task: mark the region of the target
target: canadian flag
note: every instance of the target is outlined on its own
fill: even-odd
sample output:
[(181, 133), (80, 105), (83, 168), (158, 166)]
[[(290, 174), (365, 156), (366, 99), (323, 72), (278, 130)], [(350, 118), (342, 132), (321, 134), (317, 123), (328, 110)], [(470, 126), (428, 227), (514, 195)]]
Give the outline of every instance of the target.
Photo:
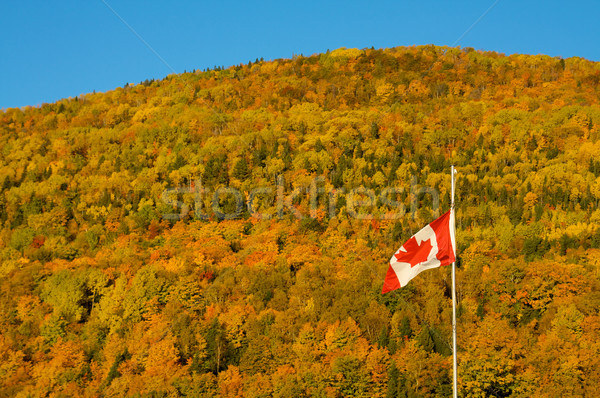
[(390, 259), (390, 263), (383, 286), (382, 293), (386, 293), (404, 286), (419, 273), (425, 270), (451, 264), (455, 259), (454, 213), (452, 209), (447, 212), (412, 236)]

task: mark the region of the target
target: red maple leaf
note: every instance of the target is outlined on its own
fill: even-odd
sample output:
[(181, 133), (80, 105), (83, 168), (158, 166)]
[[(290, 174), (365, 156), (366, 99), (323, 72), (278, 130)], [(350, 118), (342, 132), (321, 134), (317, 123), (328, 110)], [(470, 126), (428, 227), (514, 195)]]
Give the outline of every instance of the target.
[(413, 235), (403, 246), (405, 251), (399, 251), (395, 256), (398, 262), (409, 263), (412, 267), (427, 260), (431, 251), (432, 247), (431, 243), (429, 239), (422, 241), (420, 246)]

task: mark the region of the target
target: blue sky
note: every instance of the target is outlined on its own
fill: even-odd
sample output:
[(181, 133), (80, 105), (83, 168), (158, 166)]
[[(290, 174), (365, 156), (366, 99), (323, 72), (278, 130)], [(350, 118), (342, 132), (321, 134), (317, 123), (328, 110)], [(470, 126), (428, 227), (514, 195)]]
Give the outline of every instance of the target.
[(600, 62), (600, 25), (597, 21), (600, 9), (599, 1), (480, 0), (476, 1), (295, 1), (119, 1), (115, 0), (41, 1), (1, 1), (0, 7), (0, 108), (36, 105), (94, 91), (103, 92), (128, 83), (138, 83), (146, 79), (161, 78), (171, 73), (223, 65), (228, 66), (257, 59), (291, 58), (294, 54), (308, 55), (342, 47), (354, 48), (377, 48), (429, 44), (471, 47), (508, 54), (521, 53), (568, 57), (579, 56)]

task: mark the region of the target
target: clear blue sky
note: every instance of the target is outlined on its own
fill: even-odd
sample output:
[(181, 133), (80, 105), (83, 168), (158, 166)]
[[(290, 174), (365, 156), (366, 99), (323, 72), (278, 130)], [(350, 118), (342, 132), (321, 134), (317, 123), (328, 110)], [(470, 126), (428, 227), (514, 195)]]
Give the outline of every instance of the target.
[[(94, 91), (107, 91), (129, 82), (138, 83), (146, 79), (161, 78), (171, 73), (222, 65), (229, 66), (262, 57), (266, 59), (288, 58), (296, 54), (309, 55), (340, 47), (375, 48), (426, 44), (466, 46), (505, 53), (545, 54), (564, 57), (579, 56), (600, 62), (600, 1), (481, 0), (477, 1), (311, 1), (151, 1), (84, 0), (72, 1), (5, 1), (0, 2), (0, 108), (35, 105)], [(156, 52), (158, 56), (112, 11), (110, 7)], [(472, 26), (492, 6), (490, 11)]]

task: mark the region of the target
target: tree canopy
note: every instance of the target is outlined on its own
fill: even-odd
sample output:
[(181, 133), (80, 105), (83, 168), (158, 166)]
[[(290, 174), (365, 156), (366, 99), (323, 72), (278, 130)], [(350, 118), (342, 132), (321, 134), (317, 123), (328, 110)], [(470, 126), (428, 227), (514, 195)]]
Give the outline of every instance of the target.
[(403, 289), (380, 295), (389, 258), (404, 241), (450, 206), (450, 164), (459, 170), (456, 189), (459, 389), (464, 397), (538, 396), (543, 397), (595, 395), (600, 374), (600, 209), (600, 64), (581, 59), (501, 54), (449, 47), (422, 46), (385, 49), (340, 49), (324, 53), (181, 74), (34, 107), (0, 110), (0, 396), (224, 396), (447, 397), (452, 389), (450, 269), (442, 268), (422, 273)]

